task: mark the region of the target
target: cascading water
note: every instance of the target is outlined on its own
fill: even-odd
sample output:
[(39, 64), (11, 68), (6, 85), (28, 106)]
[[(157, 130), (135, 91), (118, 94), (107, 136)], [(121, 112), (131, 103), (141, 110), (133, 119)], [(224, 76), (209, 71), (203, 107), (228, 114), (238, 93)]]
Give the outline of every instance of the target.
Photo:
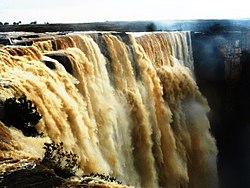
[[(17, 160), (43, 157), (43, 143), (53, 141), (57, 143), (63, 142), (66, 150), (71, 151), (79, 156), (79, 162), (84, 174), (95, 173), (101, 173), (111, 175), (126, 184), (138, 187), (198, 187), (217, 187), (217, 180), (216, 159), (217, 151), (214, 140), (209, 131), (209, 123), (206, 114), (209, 110), (206, 100), (199, 91), (192, 73), (193, 69), (190, 32), (168, 32), (131, 34), (119, 33), (103, 33), (74, 33), (63, 36), (53, 36), (35, 41), (32, 46), (5, 46), (0, 49), (0, 96), (2, 101), (9, 97), (24, 95), (34, 103), (42, 117), (35, 128), (46, 136), (37, 138), (27, 137), (13, 128), (8, 128), (1, 124), (1, 158), (16, 158)], [(7, 167), (2, 164), (2, 169)]]

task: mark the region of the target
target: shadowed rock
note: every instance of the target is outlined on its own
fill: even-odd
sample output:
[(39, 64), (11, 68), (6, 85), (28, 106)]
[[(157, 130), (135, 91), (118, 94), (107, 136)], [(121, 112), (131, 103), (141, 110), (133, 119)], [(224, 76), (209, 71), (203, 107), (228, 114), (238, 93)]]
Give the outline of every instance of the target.
[[(71, 63), (68, 57), (65, 55), (61, 53), (53, 53), (49, 54), (46, 54), (46, 56), (56, 60), (61, 64), (62, 64), (68, 73), (72, 74), (73, 72), (73, 68)], [(53, 69), (54, 69), (54, 67), (51, 63), (47, 62), (45, 62), (47, 66)]]

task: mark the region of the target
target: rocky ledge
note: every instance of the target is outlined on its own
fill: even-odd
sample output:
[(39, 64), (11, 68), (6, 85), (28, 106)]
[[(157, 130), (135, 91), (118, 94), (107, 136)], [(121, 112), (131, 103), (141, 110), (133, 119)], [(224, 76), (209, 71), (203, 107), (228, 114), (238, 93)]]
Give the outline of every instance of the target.
[(0, 174), (0, 187), (13, 188), (19, 187), (20, 188), (50, 188), (54, 187), (61, 188), (74, 188), (78, 187), (85, 188), (89, 188), (93, 187), (98, 188), (129, 188), (129, 186), (123, 185), (112, 178), (99, 174), (94, 174), (86, 175), (79, 177), (74, 176), (66, 179), (58, 176), (53, 169), (50, 169), (44, 165), (39, 163), (29, 162), (17, 162), (13, 161), (8, 165), (15, 169), (7, 172)]

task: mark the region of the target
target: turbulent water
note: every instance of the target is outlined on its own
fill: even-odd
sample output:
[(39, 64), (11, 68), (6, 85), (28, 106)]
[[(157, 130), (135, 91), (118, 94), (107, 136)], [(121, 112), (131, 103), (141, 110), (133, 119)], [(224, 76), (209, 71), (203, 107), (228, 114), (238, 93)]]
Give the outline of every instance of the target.
[[(1, 157), (6, 158), (10, 157), (20, 159), (43, 158), (43, 143), (52, 140), (56, 142), (63, 142), (66, 150), (72, 151), (80, 157), (80, 166), (85, 174), (94, 173), (104, 173), (115, 177), (126, 184), (144, 188), (161, 187), (189, 187), (194, 188), (206, 187), (213, 188), (217, 187), (217, 180), (216, 159), (217, 151), (214, 140), (209, 131), (209, 122), (206, 114), (209, 110), (206, 100), (200, 93), (193, 76), (192, 50), (190, 32), (128, 33), (107, 33), (74, 33), (63, 36), (56, 36), (35, 40), (32, 46), (5, 46), (0, 49), (0, 80), (1, 100), (14, 96), (24, 95), (34, 103), (42, 117), (37, 126), (38, 131), (44, 133), (47, 137), (37, 138), (25, 137), (17, 130), (1, 125)], [(56, 60), (55, 56), (60, 57), (64, 61)]]

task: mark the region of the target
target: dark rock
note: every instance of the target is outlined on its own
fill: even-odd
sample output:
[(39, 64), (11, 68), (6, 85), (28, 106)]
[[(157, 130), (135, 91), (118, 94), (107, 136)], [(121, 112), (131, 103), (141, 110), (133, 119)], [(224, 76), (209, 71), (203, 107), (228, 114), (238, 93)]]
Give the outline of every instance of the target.
[[(46, 56), (56, 60), (61, 64), (63, 65), (67, 72), (71, 74), (73, 73), (73, 69), (70, 59), (65, 55), (61, 53), (52, 53), (44, 55)], [(48, 67), (52, 66), (51, 63), (46, 62), (48, 63), (46, 64)]]
[(18, 42), (20, 41), (16, 42), (15, 41), (14, 45), (29, 46), (32, 46), (33, 45), (33, 41), (22, 41)]
[(23, 38), (29, 38), (27, 39), (32, 38), (37, 38), (41, 37), (37, 34), (32, 34), (28, 35), (20, 36)]
[(7, 45), (11, 45), (12, 43), (12, 39), (11, 41), (10, 37), (6, 36), (0, 36), (0, 44)]
[(7, 173), (0, 175), (0, 187), (15, 188), (22, 188), (26, 187), (33, 188), (50, 188), (54, 187), (59, 186), (63, 183), (63, 179), (55, 175), (55, 173), (51, 170), (42, 165), (38, 165), (33, 168), (27, 168)]
[(55, 64), (53, 63), (55, 62), (44, 60), (46, 61), (43, 61), (47, 67), (48, 67), (53, 70), (57, 69), (56, 68)]

